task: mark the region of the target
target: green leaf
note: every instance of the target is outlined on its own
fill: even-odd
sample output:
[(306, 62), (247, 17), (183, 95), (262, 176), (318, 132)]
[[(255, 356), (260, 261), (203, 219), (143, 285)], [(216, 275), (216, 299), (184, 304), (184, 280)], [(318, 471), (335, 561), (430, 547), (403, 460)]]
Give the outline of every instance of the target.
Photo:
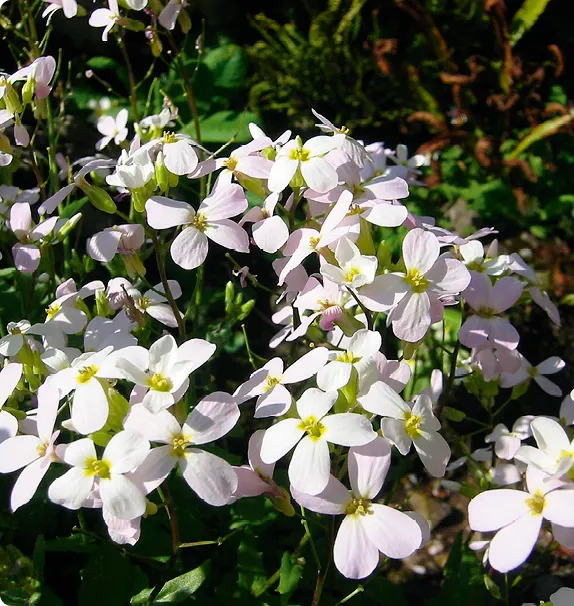
[(542, 139), (552, 136), (561, 128), (570, 122), (574, 117), (574, 111), (570, 111), (569, 113), (564, 115), (553, 118), (542, 123), (530, 130), (528, 134), (520, 141), (514, 150), (504, 157), (508, 159), (514, 159), (534, 143)]
[(510, 25), (510, 43), (512, 47), (532, 28), (540, 16), (545, 10), (549, 0), (526, 0), (515, 14)]
[(247, 72), (247, 59), (243, 51), (240, 46), (233, 44), (225, 44), (208, 52), (203, 62), (213, 74), (215, 86), (226, 89), (239, 89), (244, 85)]
[[(251, 122), (259, 122), (259, 116), (252, 111), (239, 112), (228, 110), (217, 112), (201, 120), (200, 124), (202, 139), (205, 142), (218, 143), (224, 143), (229, 141), (234, 138), (239, 143), (243, 143), (250, 140), (250, 136), (248, 125)], [(191, 123), (184, 127), (183, 132), (193, 136), (194, 133), (193, 124)]]
[(198, 590), (207, 577), (211, 569), (211, 560), (207, 560), (202, 565), (195, 569), (168, 581), (162, 588), (154, 600), (152, 604), (165, 604), (178, 603), (182, 602)]
[(89, 200), (87, 196), (82, 197), (82, 198), (67, 205), (64, 209), (59, 215), (62, 219), (63, 218), (69, 219), (79, 211)]
[(277, 588), (277, 592), (282, 595), (290, 596), (296, 589), (301, 579), (303, 571), (303, 566), (300, 564), (293, 561), (288, 551), (283, 553), (280, 570), (279, 584)]
[(465, 419), (466, 415), (464, 412), (450, 407), (444, 407), (443, 412), (446, 418), (454, 422), (460, 422)]
[(96, 56), (89, 59), (86, 64), (89, 68), (99, 70), (115, 70), (118, 68), (118, 64), (113, 58), (104, 56)]
[(132, 579), (132, 567), (128, 560), (109, 545), (102, 545), (95, 551), (82, 571), (82, 583), (79, 590), (79, 606), (124, 606), (130, 602)]

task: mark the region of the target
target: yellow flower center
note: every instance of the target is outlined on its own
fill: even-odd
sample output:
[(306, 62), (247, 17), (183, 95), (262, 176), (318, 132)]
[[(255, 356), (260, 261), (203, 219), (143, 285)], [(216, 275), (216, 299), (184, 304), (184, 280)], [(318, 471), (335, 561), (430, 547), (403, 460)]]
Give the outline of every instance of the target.
[(164, 144), (174, 143), (178, 141), (178, 140), (174, 133), (172, 132), (165, 132), (163, 136), (163, 140)]
[(269, 391), (279, 384), (280, 384), (281, 380), (281, 377), (277, 377), (269, 376), (266, 378), (266, 382), (264, 388), (265, 392)]
[(227, 159), (223, 162), (224, 166), (231, 172), (235, 171), (236, 167), (237, 167), (238, 161), (235, 156), (232, 155), (232, 156)]
[(534, 378), (538, 376), (539, 374), (539, 373), (536, 367), (533, 366), (528, 369), (528, 373), (530, 377)]
[(316, 441), (320, 439), (324, 433), (326, 429), (315, 416), (310, 416), (300, 422), (298, 426), (299, 430), (304, 430), (312, 440)]
[(538, 489), (534, 494), (534, 495), (526, 500), (526, 504), (530, 510), (531, 515), (536, 516), (542, 515), (545, 503), (545, 497)]
[(468, 264), (467, 267), (470, 270), (476, 271), (481, 273), (485, 271), (485, 268), (482, 260), (475, 259)]
[(56, 314), (60, 311), (61, 307), (59, 303), (53, 303), (47, 308), (45, 310), (47, 317), (48, 320), (52, 320)]
[(348, 515), (359, 515), (363, 516), (372, 514), (373, 512), (371, 506), (371, 500), (359, 498), (354, 498), (347, 506), (345, 512)]
[(201, 232), (204, 232), (207, 226), (207, 219), (204, 213), (197, 213), (194, 217), (191, 222), (191, 225)]
[(420, 416), (412, 414), (411, 412), (405, 412), (404, 421), (405, 419), (405, 430), (411, 439), (417, 439), (421, 437), (422, 433), (420, 427), (422, 420)]
[(360, 361), (362, 359), (359, 357), (354, 356), (351, 352), (347, 351), (346, 352), (342, 352), (337, 355), (336, 360), (341, 362), (353, 364)]
[(17, 335), (22, 334), (20, 328), (16, 327), (12, 327), (9, 331), (11, 335)]
[(90, 459), (87, 463), (87, 467), (85, 471), (87, 476), (98, 476), (104, 479), (109, 479), (111, 475), (110, 468), (111, 464), (107, 461), (95, 459)]
[(310, 151), (304, 148), (297, 148), (289, 151), (289, 159), (304, 162), (308, 161), (310, 159), (311, 155)]
[(484, 318), (491, 318), (495, 316), (496, 312), (493, 308), (489, 307), (481, 307), (477, 312), (477, 316)]
[(311, 237), (309, 240), (309, 246), (314, 249), (317, 247), (320, 241), (320, 238), (318, 237)]
[(99, 369), (96, 365), (86, 365), (78, 370), (78, 375), (76, 379), (78, 383), (84, 384), (90, 381), (95, 375)]
[(411, 288), (415, 293), (421, 293), (427, 290), (429, 282), (420, 271), (416, 268), (410, 268), (404, 278), (405, 281)]
[(137, 298), (136, 297), (135, 303), (138, 308), (142, 310), (146, 310), (150, 305), (151, 302), (149, 298), (142, 296)]
[(171, 454), (176, 457), (180, 458), (184, 457), (186, 448), (191, 442), (190, 438), (182, 433), (178, 433), (173, 436), (171, 446)]
[(42, 442), (36, 447), (36, 451), (39, 457), (44, 457), (47, 451), (49, 444), (48, 442)]
[(361, 274), (361, 272), (357, 267), (353, 267), (349, 269), (345, 275), (345, 281), (351, 283), (352, 283), (355, 277)]
[(147, 386), (152, 390), (163, 392), (168, 392), (172, 389), (173, 385), (171, 380), (160, 373), (154, 373), (147, 381)]

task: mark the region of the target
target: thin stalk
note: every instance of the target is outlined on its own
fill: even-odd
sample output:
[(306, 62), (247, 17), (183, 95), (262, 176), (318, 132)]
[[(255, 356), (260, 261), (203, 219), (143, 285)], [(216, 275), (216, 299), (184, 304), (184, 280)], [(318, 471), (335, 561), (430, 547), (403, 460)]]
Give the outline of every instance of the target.
[(173, 312), (177, 322), (180, 339), (185, 341), (185, 326), (184, 321), (178, 309), (174, 298), (170, 288), (166, 273), (164, 259), (161, 252), (161, 247), (156, 233), (152, 230), (151, 236), (156, 255), (156, 258), (161, 281), (169, 305)]
[(128, 73), (130, 93), (130, 100), (134, 121), (139, 123), (139, 115), (137, 105), (137, 89), (135, 77), (133, 71), (127, 50), (126, 50), (124, 41), (121, 35), (118, 38), (118, 45), (122, 54)]

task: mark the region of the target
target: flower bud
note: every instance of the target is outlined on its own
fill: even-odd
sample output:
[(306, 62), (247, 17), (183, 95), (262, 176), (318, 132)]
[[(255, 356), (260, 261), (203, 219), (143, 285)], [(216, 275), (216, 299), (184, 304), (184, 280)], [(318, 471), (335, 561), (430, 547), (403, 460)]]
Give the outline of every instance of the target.
[(29, 77), (24, 84), (21, 92), (22, 98), (22, 102), (24, 106), (28, 105), (31, 101), (34, 95), (35, 89), (35, 81), (34, 77)]
[(81, 179), (78, 183), (79, 187), (86, 195), (95, 208), (109, 214), (114, 214), (117, 209), (116, 205), (108, 193), (101, 188), (89, 184), (85, 179)]
[(11, 83), (4, 78), (0, 78), (0, 85), (5, 87), (4, 93), (2, 98), (5, 104), (6, 110), (12, 114), (14, 114), (22, 112), (22, 105), (18, 94)]

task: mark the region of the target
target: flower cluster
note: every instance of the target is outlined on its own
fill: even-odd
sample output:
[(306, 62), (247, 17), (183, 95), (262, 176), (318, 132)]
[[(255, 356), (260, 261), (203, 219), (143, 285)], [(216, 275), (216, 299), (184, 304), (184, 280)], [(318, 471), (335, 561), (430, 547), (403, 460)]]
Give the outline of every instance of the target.
[[(175, 116), (170, 109), (134, 124), (135, 136), (128, 141), (129, 111), (99, 118), (97, 152), (121, 146), (118, 157), (83, 158), (75, 175), (69, 165), (69, 183), (45, 197), (32, 216), (38, 190), (0, 189), (2, 228), (12, 240), (14, 269), (54, 283), (42, 321), (13, 318), (0, 342), (3, 367), (0, 373), (0, 473), (19, 472), (10, 498), (13, 512), (33, 499), (52, 464), (60, 475), (46, 487), (49, 500), (68, 509), (100, 508), (112, 541), (134, 545), (139, 539), (142, 518), (157, 512), (156, 493), (176, 467), (194, 493), (209, 505), (220, 506), (264, 494), (284, 513), (294, 514), (292, 500), (307, 511), (341, 517), (333, 547), (334, 564), (346, 578), (365, 578), (377, 568), (382, 557), (405, 559), (425, 544), (431, 529), (422, 515), (393, 504), (393, 489), (381, 496), (390, 467), (413, 450), (430, 476), (440, 478), (467, 460), (450, 464), (451, 448), (440, 427), (443, 372), (448, 393), (455, 381), (467, 387), (493, 414), (492, 395), (509, 388), (512, 401), (534, 381), (551, 396), (562, 396), (560, 388), (545, 376), (562, 370), (565, 362), (554, 356), (534, 366), (519, 353), (520, 335), (507, 314), (515, 306), (536, 303), (559, 325), (559, 314), (531, 268), (516, 254), (500, 254), (495, 239), (486, 249), (481, 240), (496, 232), (487, 228), (465, 239), (408, 210), (409, 187), (416, 186), (424, 157), (408, 158), (405, 146), (390, 151), (379, 143), (365, 145), (315, 111), (322, 133), (305, 141), (288, 131), (275, 141), (251, 124), (252, 140), (225, 157), (210, 153), (189, 136), (164, 130)], [(574, 443), (564, 427), (574, 423), (574, 402), (567, 397), (557, 420), (544, 416), (521, 417), (510, 431), (499, 423), (485, 439), (496, 445), (476, 465), (483, 470), (482, 487), (507, 486), (478, 493), (468, 505), (471, 530), (496, 533), (488, 545), (488, 563), (502, 573), (518, 567), (532, 552), (544, 520), (549, 521), (555, 540), (574, 548)], [(216, 391), (198, 399), (194, 372), (216, 355), (216, 346), (203, 338), (186, 338), (188, 314), (178, 307), (182, 285), (166, 276), (165, 253), (183, 270), (200, 272), (215, 246), (242, 254), (273, 254), (277, 286), (273, 322), (283, 327), (269, 345), (292, 342), (288, 365), (279, 355), (264, 363), (231, 393)], [(83, 268), (105, 263), (113, 275), (108, 282), (60, 280), (49, 271), (54, 244), (65, 241), (81, 214), (69, 216), (67, 200), (79, 190), (110, 224), (89, 234)], [(20, 118), (28, 104), (41, 113), (55, 68), (55, 59), (46, 56), (1, 80), (2, 131), (12, 125), (16, 146), (30, 142)], [(445, 331), (445, 307), (463, 311), (448, 365), (433, 369), (431, 386), (415, 394), (410, 362), (440, 328)], [(249, 439), (247, 466), (233, 467), (208, 446), (228, 434), (242, 415), (266, 421)], [(117, 2), (110, 0), (108, 8), (97, 8), (88, 20), (106, 39), (121, 18)], [(171, 0), (159, 15), (158, 24), (170, 30), (184, 14), (183, 2)], [(50, 0), (44, 14), (49, 18), (60, 8), (68, 19), (81, 13), (74, 0)], [(273, 481), (274, 466), (288, 457), (288, 488)], [(199, 204), (183, 199), (181, 183), (199, 184)], [(161, 283), (149, 284), (145, 260), (156, 257)], [(394, 259), (381, 227), (403, 240)], [(15, 153), (2, 133), (2, 163), (11, 162)], [(246, 265), (240, 271), (243, 279), (258, 284)], [(126, 1), (132, 10), (143, 10), (147, 2)], [(382, 352), (399, 351), (399, 359), (391, 359)], [(537, 446), (521, 445), (533, 436)]]

